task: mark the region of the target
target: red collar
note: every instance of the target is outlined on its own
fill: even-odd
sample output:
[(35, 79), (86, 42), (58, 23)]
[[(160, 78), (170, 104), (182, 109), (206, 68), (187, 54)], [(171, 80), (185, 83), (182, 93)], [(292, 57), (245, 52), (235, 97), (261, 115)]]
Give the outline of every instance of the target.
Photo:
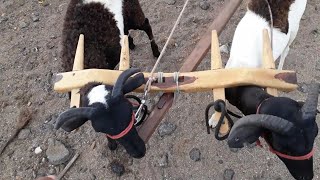
[(135, 118), (134, 112), (133, 114), (132, 112), (132, 117), (130, 122), (126, 129), (123, 130), (123, 131), (116, 135), (112, 135), (106, 134), (106, 136), (110, 138), (115, 140), (118, 139), (119, 139), (126, 135), (132, 128), (134, 124)]
[[(308, 154), (301, 156), (293, 156), (287, 155), (273, 149), (270, 144), (266, 141), (266, 143), (267, 143), (269, 147), (269, 151), (273, 153), (274, 154), (278, 155), (280, 157), (291, 160), (305, 160), (309, 159), (313, 156), (314, 152), (314, 147)], [(256, 114), (259, 114), (260, 110), (260, 108), (262, 104), (263, 103), (269, 99), (268, 97), (267, 99), (265, 99), (258, 105), (257, 109)], [(257, 145), (261, 147), (264, 147), (261, 144), (260, 140), (258, 139), (256, 142)], [(261, 136), (264, 138), (264, 135)]]

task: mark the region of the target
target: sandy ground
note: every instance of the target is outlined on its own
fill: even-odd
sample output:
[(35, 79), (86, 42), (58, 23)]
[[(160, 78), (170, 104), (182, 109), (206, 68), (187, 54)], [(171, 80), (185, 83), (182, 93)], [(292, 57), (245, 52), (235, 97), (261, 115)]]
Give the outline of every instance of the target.
[[(106, 140), (103, 135), (95, 133), (88, 124), (82, 127), (76, 132), (68, 134), (62, 131), (54, 131), (52, 125), (58, 113), (68, 108), (69, 102), (64, 94), (58, 94), (52, 90), (51, 78), (53, 73), (61, 72), (61, 60), (60, 56), (62, 24), (68, 1), (64, 0), (47, 0), (45, 7), (34, 0), (0, 0), (0, 139), (2, 145), (13, 130), (21, 110), (27, 107), (34, 110), (32, 121), (17, 138), (8, 147), (0, 158), (0, 179), (6, 180), (13, 179), (29, 179), (48, 174), (57, 174), (65, 165), (54, 166), (49, 164), (45, 152), (48, 147), (48, 139), (52, 138), (60, 141), (69, 149), (71, 153), (82, 152), (80, 157), (66, 175), (65, 179), (160, 179), (223, 179), (225, 170), (229, 169), (235, 173), (233, 179), (292, 179), (282, 163), (274, 155), (263, 149), (244, 149), (236, 153), (231, 153), (225, 142), (217, 142), (213, 135), (206, 135), (204, 120), (204, 110), (207, 104), (212, 101), (212, 94), (208, 93), (186, 94), (181, 94), (163, 121), (176, 125), (176, 130), (170, 135), (162, 137), (156, 132), (147, 144), (147, 155), (142, 159), (138, 160), (130, 158), (121, 147), (115, 152), (110, 152), (106, 147)], [(287, 59), (284, 69), (297, 70), (300, 86), (299, 91), (283, 94), (297, 100), (304, 100), (306, 95), (304, 90), (305, 86), (313, 80), (320, 81), (320, 33), (319, 0), (309, 0), (307, 8), (301, 24), (300, 31)], [(191, 0), (164, 58), (158, 70), (169, 72), (177, 71), (190, 53), (206, 28), (216, 16), (226, 2), (222, 0), (207, 0), (210, 6), (207, 10), (201, 9), (199, 5), (202, 1)], [(162, 47), (185, 1), (179, 0), (173, 5), (169, 5), (167, 0), (157, 0), (153, 1), (141, 0), (141, 5), (153, 28), (156, 42)], [(155, 61), (152, 55), (146, 34), (136, 31), (132, 33), (137, 46), (135, 50), (130, 53), (134, 67), (139, 67), (146, 71), (150, 71)], [(243, 4), (220, 37), (221, 45), (231, 42), (234, 29), (246, 10)], [(115, 160), (125, 165), (125, 174), (119, 177), (112, 173), (109, 164)], [(319, 179), (320, 166), (319, 140), (315, 142), (316, 149), (314, 163), (315, 179)], [(198, 148), (201, 153), (200, 161), (195, 162), (188, 156), (192, 148)], [(210, 67), (208, 54), (197, 70), (204, 70)], [(45, 151), (39, 154), (34, 154), (34, 149), (39, 146)], [(97, 147), (93, 150), (87, 150), (94, 140)], [(223, 53), (223, 59), (227, 59), (228, 55)]]

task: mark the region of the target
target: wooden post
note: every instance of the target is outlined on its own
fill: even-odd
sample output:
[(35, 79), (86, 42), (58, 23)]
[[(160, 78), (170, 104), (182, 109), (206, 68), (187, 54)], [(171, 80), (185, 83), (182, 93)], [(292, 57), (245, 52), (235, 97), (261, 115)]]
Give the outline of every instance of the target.
[[(220, 51), (218, 38), (217, 31), (215, 30), (212, 31), (211, 48), (211, 70), (220, 69), (222, 69), (222, 63)], [(225, 89), (223, 88), (215, 88), (217, 89), (213, 89), (213, 94), (214, 100), (218, 100), (219, 99), (225, 101)], [(223, 135), (227, 134), (229, 130), (229, 126), (228, 122), (225, 117), (222, 125), (219, 132)], [(215, 122), (215, 124), (217, 124), (221, 116), (221, 113), (219, 112), (215, 112), (212, 118)]]
[[(264, 29), (263, 32), (263, 64), (262, 62), (263, 68), (270, 69), (275, 69), (275, 65), (274, 61), (273, 54), (271, 47), (271, 44), (268, 31), (266, 30), (268, 29)], [(267, 93), (268, 93), (274, 96), (278, 96), (278, 94), (277, 89), (271, 88), (266, 88)]]
[(129, 48), (128, 37), (129, 36), (125, 35), (124, 34), (123, 39), (121, 51), (119, 67), (119, 71), (120, 70), (122, 71), (130, 68), (130, 63)]
[[(84, 35), (82, 34), (80, 34), (78, 42), (76, 51), (75, 56), (73, 67), (73, 71), (82, 70), (84, 69)], [(70, 107), (79, 107), (80, 105), (80, 97), (79, 90), (81, 89), (73, 89), (71, 92), (71, 98)]]

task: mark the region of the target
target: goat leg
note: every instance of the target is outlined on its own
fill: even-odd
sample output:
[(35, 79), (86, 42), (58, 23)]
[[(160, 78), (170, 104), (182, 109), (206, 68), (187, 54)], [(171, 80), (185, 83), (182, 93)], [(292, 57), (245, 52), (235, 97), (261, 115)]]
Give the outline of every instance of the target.
[(148, 18), (145, 18), (145, 20), (143, 24), (139, 29), (145, 31), (148, 36), (150, 41), (153, 54), (155, 57), (159, 57), (160, 54), (158, 46), (155, 42), (151, 26), (150, 25)]

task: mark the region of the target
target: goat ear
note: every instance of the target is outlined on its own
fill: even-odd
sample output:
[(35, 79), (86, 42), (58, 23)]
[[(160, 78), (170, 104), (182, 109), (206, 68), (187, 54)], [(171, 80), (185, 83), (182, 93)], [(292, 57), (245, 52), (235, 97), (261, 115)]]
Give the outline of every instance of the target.
[(55, 129), (59, 129), (60, 127), (65, 130), (65, 131), (70, 132), (77, 128), (78, 128), (91, 118), (94, 111), (94, 108), (90, 107), (83, 107), (79, 108), (73, 108), (66, 111), (60, 114), (56, 121), (55, 128)]
[(228, 143), (229, 147), (234, 148), (242, 148), (244, 143), (252, 143), (256, 140), (257, 140), (264, 130), (268, 130), (282, 135), (291, 135), (294, 131), (293, 132), (294, 126), (294, 124), (284, 119), (275, 116), (269, 115), (256, 114), (254, 115), (249, 115), (242, 118), (237, 121), (232, 128), (229, 135), (228, 139)]
[(128, 79), (124, 85), (123, 89), (123, 93), (125, 94), (133, 91), (139, 87), (143, 84), (144, 84), (145, 81), (143, 73), (139, 73), (137, 74), (133, 77)]

